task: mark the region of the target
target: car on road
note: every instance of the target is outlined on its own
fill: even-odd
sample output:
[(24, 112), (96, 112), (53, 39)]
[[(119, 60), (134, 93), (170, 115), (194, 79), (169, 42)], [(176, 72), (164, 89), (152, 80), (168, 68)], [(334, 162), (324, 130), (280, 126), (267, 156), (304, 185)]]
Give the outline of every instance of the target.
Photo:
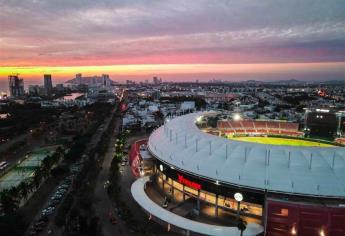
[(50, 215), (55, 211), (55, 207), (51, 207), (53, 206), (49, 207), (48, 207), (42, 210), (41, 214), (42, 216), (46, 216)]
[(108, 217), (111, 223), (113, 224), (117, 224), (117, 220), (113, 213), (114, 212), (109, 212)]
[(113, 215), (110, 219), (110, 221), (113, 225), (117, 224), (117, 220)]

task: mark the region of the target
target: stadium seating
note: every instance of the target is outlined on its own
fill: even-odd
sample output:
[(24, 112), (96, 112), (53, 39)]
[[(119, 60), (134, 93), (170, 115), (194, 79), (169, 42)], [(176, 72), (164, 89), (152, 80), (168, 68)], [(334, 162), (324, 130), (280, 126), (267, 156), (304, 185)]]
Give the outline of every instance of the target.
[(303, 132), (299, 132), (298, 128), (299, 127), (298, 123), (294, 123), (278, 121), (266, 121), (244, 120), (240, 121), (226, 120), (220, 120), (217, 124), (218, 129), (227, 134), (263, 134), (282, 135), (295, 136), (299, 136), (303, 135)]
[(343, 144), (345, 144), (345, 138), (337, 138), (335, 141), (338, 143)]

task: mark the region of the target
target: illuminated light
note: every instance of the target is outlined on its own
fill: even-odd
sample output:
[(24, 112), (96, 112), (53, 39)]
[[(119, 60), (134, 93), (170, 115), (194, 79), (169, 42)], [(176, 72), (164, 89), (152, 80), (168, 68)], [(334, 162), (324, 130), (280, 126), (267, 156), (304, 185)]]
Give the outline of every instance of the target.
[(197, 118), (196, 120), (198, 124), (199, 123), (202, 121), (202, 116), (198, 117)]
[(174, 169), (176, 169), (172, 166), (169, 168)]
[(152, 218), (152, 215), (150, 213), (149, 218), (149, 222)]
[(159, 168), (162, 173), (164, 169), (162, 164), (160, 164)]
[(169, 232), (171, 229), (171, 225), (169, 223), (168, 226), (167, 231)]
[(201, 189), (201, 185), (198, 183), (196, 183), (192, 181), (187, 179), (182, 175), (178, 174), (178, 182), (192, 188), (199, 190)]
[(215, 184), (218, 185), (220, 185), (218, 180), (216, 180)]
[(235, 192), (234, 197), (237, 202), (241, 202), (243, 199), (243, 195), (240, 193), (236, 193)]
[(242, 119), (241, 115), (237, 113), (233, 115), (233, 119), (236, 121), (238, 121)]
[(296, 235), (297, 234), (295, 226), (293, 226), (291, 230), (291, 234), (294, 235)]
[(322, 112), (327, 113), (331, 111), (327, 109), (326, 109), (316, 109), (317, 112)]
[(325, 236), (325, 233), (323, 229), (321, 229), (319, 233), (320, 236)]

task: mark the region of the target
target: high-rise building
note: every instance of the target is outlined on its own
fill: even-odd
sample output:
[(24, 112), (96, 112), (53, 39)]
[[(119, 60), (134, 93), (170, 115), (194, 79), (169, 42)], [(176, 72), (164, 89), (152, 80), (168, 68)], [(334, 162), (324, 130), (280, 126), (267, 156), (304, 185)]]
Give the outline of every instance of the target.
[(51, 75), (49, 74), (45, 74), (44, 77), (44, 84), (45, 94), (49, 96), (52, 94), (52, 88), (53, 90)]
[(102, 86), (107, 87), (110, 85), (110, 81), (109, 76), (108, 74), (102, 74)]
[(25, 93), (24, 88), (24, 80), (19, 78), (18, 75), (9, 75), (8, 78), (9, 82), (9, 86), (10, 96), (13, 97), (17, 97), (24, 96)]
[(157, 85), (162, 83), (162, 79), (157, 77), (153, 77), (153, 84)]
[(29, 85), (28, 90), (29, 95), (36, 96), (38, 96), (40, 91), (40, 86), (38, 85)]
[(55, 86), (57, 92), (63, 92), (64, 90), (64, 85), (62, 84), (56, 84), (56, 88)]

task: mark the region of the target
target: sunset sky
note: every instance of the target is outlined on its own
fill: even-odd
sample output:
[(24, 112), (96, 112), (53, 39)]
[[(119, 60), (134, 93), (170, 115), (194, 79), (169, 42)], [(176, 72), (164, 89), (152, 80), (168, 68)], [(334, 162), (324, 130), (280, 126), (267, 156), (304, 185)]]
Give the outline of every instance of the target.
[(233, 81), (252, 79), (263, 80), (297, 79), (302, 80), (345, 80), (345, 1), (325, 0), (282, 1), (276, 0), (240, 0), (236, 1), (208, 0), (166, 0), (162, 1), (122, 0), (0, 0), (0, 80), (7, 80), (8, 74), (19, 73), (26, 81), (42, 78), (44, 73), (51, 73), (55, 80), (68, 80), (79, 72), (85, 75), (109, 74), (113, 80), (134, 79), (149, 79), (156, 75), (168, 80), (193, 80), (226, 79)]

